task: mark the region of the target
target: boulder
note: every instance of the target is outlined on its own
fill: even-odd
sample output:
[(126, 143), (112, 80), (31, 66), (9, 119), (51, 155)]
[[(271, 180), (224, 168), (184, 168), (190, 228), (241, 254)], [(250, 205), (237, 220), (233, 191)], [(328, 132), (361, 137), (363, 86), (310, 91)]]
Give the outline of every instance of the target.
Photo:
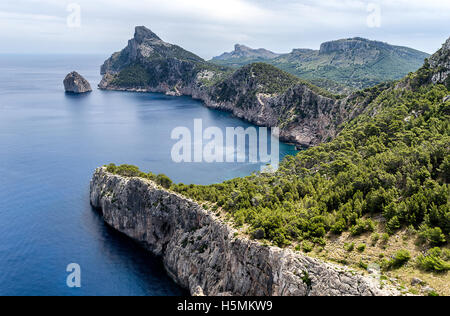
[(78, 94), (90, 92), (92, 91), (92, 89), (88, 81), (79, 74), (76, 71), (69, 73), (66, 77), (63, 82), (64, 83), (65, 91), (69, 93), (73, 93)]
[(421, 285), (425, 283), (420, 279), (415, 277), (414, 277), (411, 281), (411, 285), (414, 286)]

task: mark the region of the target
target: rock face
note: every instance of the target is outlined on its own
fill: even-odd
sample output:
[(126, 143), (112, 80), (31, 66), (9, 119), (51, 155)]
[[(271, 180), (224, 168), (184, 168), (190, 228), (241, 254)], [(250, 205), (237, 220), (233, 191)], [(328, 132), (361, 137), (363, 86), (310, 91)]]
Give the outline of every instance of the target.
[(399, 295), (397, 291), (389, 287), (380, 288), (379, 281), (353, 272), (343, 267), (326, 263), (283, 249), (265, 246), (250, 240), (235, 237), (235, 231), (210, 213), (191, 200), (163, 189), (150, 181), (137, 178), (127, 178), (107, 173), (105, 168), (98, 168), (95, 173), (91, 182), (90, 204), (101, 211), (106, 223), (138, 242), (149, 251), (161, 257), (168, 273), (176, 282), (190, 291), (192, 295), (279, 296), (317, 296), (346, 295), (350, 296)]
[(79, 94), (90, 92), (92, 91), (91, 87), (88, 81), (79, 74), (76, 71), (69, 73), (64, 80), (64, 82), (65, 92)]
[(450, 90), (450, 37), (444, 44), (440, 50), (430, 57), (429, 61), (430, 67), (433, 72), (431, 80), (434, 84), (445, 84)]

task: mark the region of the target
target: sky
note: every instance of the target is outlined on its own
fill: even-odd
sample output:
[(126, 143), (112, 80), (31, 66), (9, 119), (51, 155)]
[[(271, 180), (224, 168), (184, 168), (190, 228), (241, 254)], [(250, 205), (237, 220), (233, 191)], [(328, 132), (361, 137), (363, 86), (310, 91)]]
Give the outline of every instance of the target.
[(295, 48), (319, 48), (322, 42), (356, 36), (387, 42), (391, 44), (405, 46), (432, 53), (439, 49), (450, 35), (450, 0), (170, 0), (1, 0), (0, 5), (0, 53), (27, 54), (52, 54), (63, 53), (108, 55), (123, 48), (133, 35), (135, 25), (145, 25), (167, 42), (177, 44), (207, 59), (233, 49), (234, 44), (239, 43), (255, 48), (265, 48), (280, 53), (286, 53)]

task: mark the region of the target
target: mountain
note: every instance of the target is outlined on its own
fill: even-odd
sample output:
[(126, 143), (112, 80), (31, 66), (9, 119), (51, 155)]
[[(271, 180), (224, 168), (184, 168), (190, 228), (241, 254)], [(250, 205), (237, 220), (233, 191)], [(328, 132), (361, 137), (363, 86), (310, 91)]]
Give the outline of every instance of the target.
[(410, 48), (390, 45), (386, 43), (359, 38), (352, 38), (322, 43), (320, 50), (304, 49), (294, 49), (290, 54), (283, 54), (274, 58), (268, 58), (264, 60), (260, 57), (256, 59), (249, 57), (243, 59), (227, 58), (228, 54), (220, 58), (213, 58), (212, 62), (222, 65), (237, 67), (257, 61), (263, 61), (309, 81), (333, 92), (347, 92), (373, 86), (382, 82), (401, 79), (410, 72), (416, 71), (422, 65), (425, 58), (430, 55)]
[(370, 97), (353, 95), (344, 99), (336, 97), (331, 94), (271, 65), (262, 63), (254, 63), (235, 70), (231, 68), (212, 64), (178, 46), (166, 43), (145, 27), (137, 27), (134, 38), (130, 40), (127, 47), (120, 52), (114, 54), (102, 66), (103, 81), (99, 84), (100, 89), (160, 92), (172, 95), (187, 95), (202, 100), (208, 107), (230, 111), (236, 116), (260, 126), (280, 127), (281, 139), (302, 146), (316, 145), (336, 136), (342, 123), (352, 118), (362, 110)]
[(243, 45), (237, 44), (236, 43), (234, 51), (227, 53), (221, 55), (212, 59), (212, 61), (222, 65), (230, 66), (234, 67), (238, 67), (246, 64), (273, 59), (281, 55), (273, 52), (262, 48), (258, 49), (253, 49)]

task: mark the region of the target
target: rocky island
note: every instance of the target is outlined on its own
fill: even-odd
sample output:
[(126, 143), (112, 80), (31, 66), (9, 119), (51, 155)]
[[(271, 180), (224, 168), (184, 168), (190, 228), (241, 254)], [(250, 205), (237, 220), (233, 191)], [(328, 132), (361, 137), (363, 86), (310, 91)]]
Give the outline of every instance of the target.
[(63, 82), (65, 89), (66, 93), (82, 94), (85, 93), (90, 92), (93, 90), (92, 89), (89, 82), (83, 77), (78, 73), (74, 71), (74, 72), (69, 73), (66, 77)]

